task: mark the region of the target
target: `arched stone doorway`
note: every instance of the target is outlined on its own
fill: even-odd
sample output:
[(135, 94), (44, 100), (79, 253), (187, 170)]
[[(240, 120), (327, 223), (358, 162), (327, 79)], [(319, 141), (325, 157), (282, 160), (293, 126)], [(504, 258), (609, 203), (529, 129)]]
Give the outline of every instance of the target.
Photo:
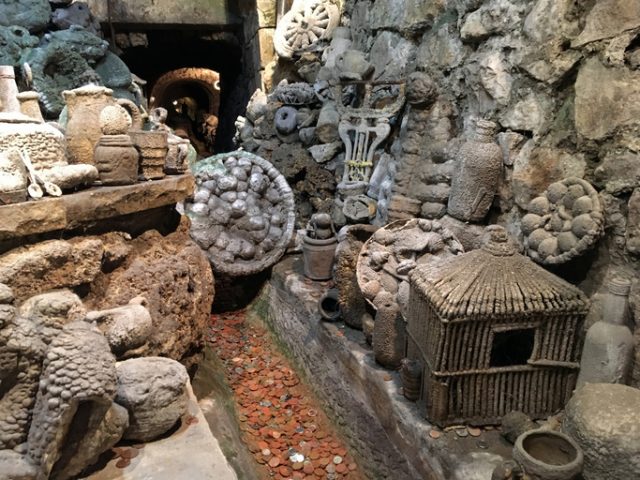
[(190, 68), (181, 68), (170, 71), (160, 76), (153, 86), (150, 96), (150, 108), (162, 107), (168, 110), (167, 124), (173, 128), (177, 134), (191, 140), (199, 154), (205, 156), (213, 152), (218, 124), (218, 118), (220, 103), (220, 76), (218, 72), (205, 68), (194, 67)]

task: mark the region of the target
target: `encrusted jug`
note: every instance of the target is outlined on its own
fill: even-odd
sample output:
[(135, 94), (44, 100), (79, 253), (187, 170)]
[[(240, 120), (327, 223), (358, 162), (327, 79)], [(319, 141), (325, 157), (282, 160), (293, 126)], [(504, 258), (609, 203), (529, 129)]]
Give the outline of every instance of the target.
[(66, 128), (67, 146), (67, 151), (69, 163), (75, 164), (79, 163), (94, 164), (94, 149), (102, 134), (99, 118), (101, 112), (107, 106), (118, 104), (126, 108), (132, 118), (132, 129), (142, 129), (142, 119), (138, 107), (128, 99), (114, 99), (112, 90), (105, 87), (93, 85), (87, 85), (73, 90), (63, 91), (63, 96), (67, 105), (68, 113), (68, 120)]

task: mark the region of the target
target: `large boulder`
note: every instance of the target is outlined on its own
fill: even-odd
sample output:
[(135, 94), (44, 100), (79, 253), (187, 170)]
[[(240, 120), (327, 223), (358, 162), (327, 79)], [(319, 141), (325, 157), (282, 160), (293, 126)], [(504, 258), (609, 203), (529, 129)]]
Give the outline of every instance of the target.
[(584, 452), (584, 468), (583, 475), (586, 480), (612, 480), (640, 478), (640, 390), (628, 386), (616, 384), (586, 384), (575, 393), (566, 407), (563, 430), (577, 442)]
[(140, 441), (151, 441), (167, 431), (186, 413), (188, 400), (187, 385), (189, 379), (186, 369), (179, 363), (171, 359), (158, 357), (147, 357), (126, 360), (117, 364), (118, 388), (115, 401), (126, 408), (129, 413), (129, 426), (123, 435), (125, 439)]

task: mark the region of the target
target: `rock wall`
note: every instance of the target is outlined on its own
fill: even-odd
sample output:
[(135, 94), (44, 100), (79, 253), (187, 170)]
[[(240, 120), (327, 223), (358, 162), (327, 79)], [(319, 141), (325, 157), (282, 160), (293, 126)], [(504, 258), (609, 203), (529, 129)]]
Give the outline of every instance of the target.
[[(360, 50), (375, 70), (365, 81), (406, 83), (406, 104), (395, 117), (390, 117), (391, 134), (375, 151), (373, 171), (366, 194), (378, 210), (374, 223), (415, 216), (440, 219), (469, 245), (477, 245), (478, 226), (494, 223), (503, 224), (535, 261), (582, 288), (594, 302), (588, 326), (601, 315), (601, 299), (607, 280), (618, 275), (635, 279), (630, 298), (636, 318), (640, 318), (638, 225), (640, 216), (640, 0), (594, 0), (587, 2), (540, 0), (345, 0), (342, 5), (340, 23), (348, 31), (295, 54), (293, 58), (281, 58), (272, 81), (305, 82), (316, 91), (317, 100), (290, 102), (278, 95), (278, 87), (268, 96), (255, 95), (247, 110), (247, 121), (239, 124), (240, 145), (270, 159), (277, 166), (285, 156), (295, 157), (296, 165), (309, 164), (303, 176), (294, 172), (289, 180), (297, 191), (299, 217), (317, 210), (333, 211), (336, 224), (357, 223), (336, 215), (336, 204), (343, 213), (341, 193), (327, 180), (341, 181), (345, 150), (340, 138), (328, 135), (323, 116), (327, 106), (326, 85), (336, 81), (326, 70), (334, 61), (342, 82), (347, 61), (334, 56), (335, 48)], [(276, 115), (283, 105), (295, 105), (298, 125), (289, 131)], [(560, 225), (531, 224), (541, 204), (545, 214), (567, 213)], [(313, 177), (328, 176), (320, 188), (306, 188), (311, 171)], [(640, 386), (640, 356), (638, 352), (632, 383)], [(332, 125), (334, 135), (342, 118), (336, 113)], [(556, 237), (548, 240), (550, 229)], [(587, 210), (592, 218), (581, 216)]]

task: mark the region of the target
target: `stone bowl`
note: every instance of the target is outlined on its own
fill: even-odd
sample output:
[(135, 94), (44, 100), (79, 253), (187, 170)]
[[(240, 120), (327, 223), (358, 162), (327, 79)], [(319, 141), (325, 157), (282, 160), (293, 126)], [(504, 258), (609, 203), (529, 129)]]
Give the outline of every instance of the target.
[(554, 431), (538, 429), (525, 432), (517, 438), (513, 451), (513, 459), (519, 463), (532, 480), (572, 480), (582, 471), (584, 459), (582, 450), (571, 438), (564, 434)]

